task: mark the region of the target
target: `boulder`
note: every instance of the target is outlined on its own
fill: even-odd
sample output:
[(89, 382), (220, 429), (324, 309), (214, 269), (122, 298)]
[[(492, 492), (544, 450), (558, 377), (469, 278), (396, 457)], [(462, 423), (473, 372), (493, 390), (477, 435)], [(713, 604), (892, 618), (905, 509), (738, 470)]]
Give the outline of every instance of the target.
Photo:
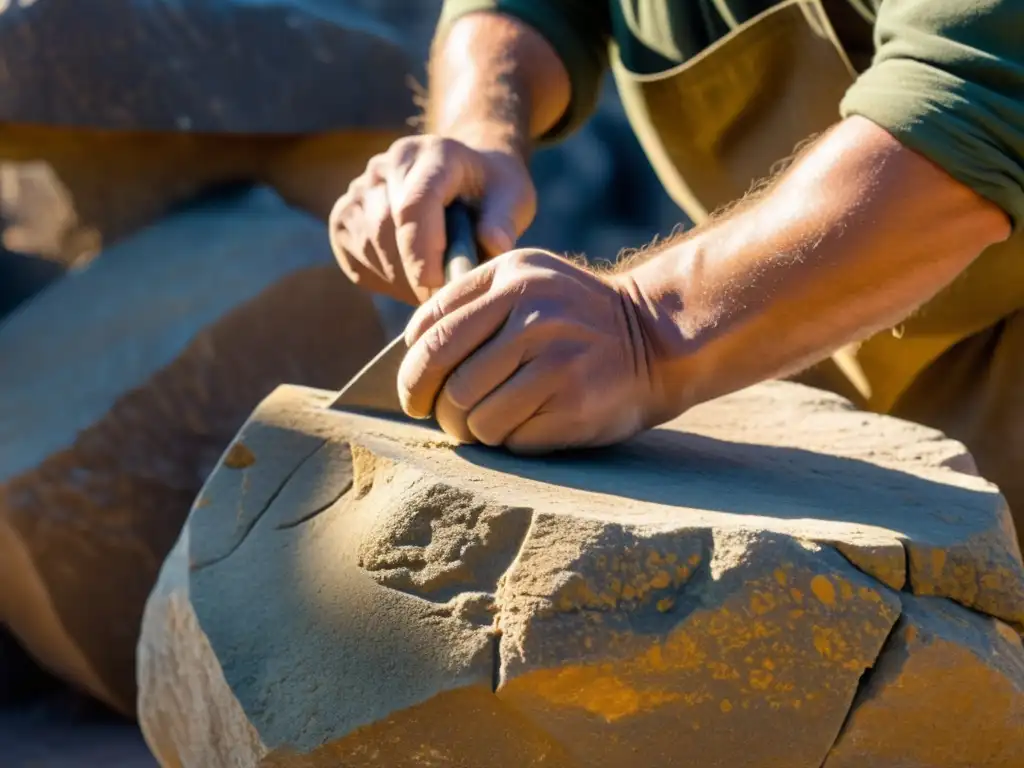
[(385, 342), (370, 300), (347, 282), (336, 267), (321, 222), (285, 206), (274, 193), (258, 187), (205, 200), (129, 237), (21, 306), (0, 325), (0, 559), (0, 620), (42, 664), (124, 713), (134, 715), (136, 693), (134, 656), (144, 602), (206, 476), (254, 407), (282, 381), (300, 381), (323, 387), (340, 387)]
[(424, 425), (330, 411), (332, 393), (290, 386), (278, 389), (255, 411), (206, 483), (147, 603), (138, 655), (140, 721), (148, 743), (163, 766), (388, 766), (723, 767), (920, 766), (1020, 766), (1024, 760), (1024, 566), (1001, 494), (975, 474), (962, 446), (927, 428), (857, 411), (840, 397), (777, 381), (708, 403), (619, 447), (530, 459), (476, 446), (460, 446)]
[(0, 121), (86, 127), (125, 131), (173, 131), (236, 134), (308, 134), (353, 127), (368, 130), (399, 127), (416, 112), (405, 78), (418, 69), (402, 39), (434, 14), (437, 2), (406, 4), (405, 23), (396, 28), (383, 23), (370, 8), (327, 0), (178, 0), (172, 4), (159, 0), (112, 0), (85, 16), (75, 0), (20, 1), (0, 3), (0, 66), (6, 86), (0, 91)]

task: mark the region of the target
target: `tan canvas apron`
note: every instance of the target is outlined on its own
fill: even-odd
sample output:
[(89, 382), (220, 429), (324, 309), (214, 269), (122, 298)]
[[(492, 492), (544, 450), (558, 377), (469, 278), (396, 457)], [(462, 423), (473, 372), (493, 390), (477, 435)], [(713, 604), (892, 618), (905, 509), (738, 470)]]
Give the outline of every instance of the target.
[[(745, 195), (754, 181), (768, 176), (773, 166), (791, 156), (797, 145), (839, 121), (838, 104), (856, 75), (818, 0), (789, 0), (743, 24), (695, 58), (671, 70), (651, 76), (630, 73), (613, 52), (612, 66), (625, 108), (637, 128), (637, 134), (665, 188), (694, 221), (700, 224), (710, 212)], [(855, 377), (861, 406), (887, 413), (917, 375), (953, 344), (989, 326), (1024, 305), (1024, 237), (1018, 236), (989, 250), (952, 285), (899, 327), (839, 353), (832, 360), (849, 376)]]

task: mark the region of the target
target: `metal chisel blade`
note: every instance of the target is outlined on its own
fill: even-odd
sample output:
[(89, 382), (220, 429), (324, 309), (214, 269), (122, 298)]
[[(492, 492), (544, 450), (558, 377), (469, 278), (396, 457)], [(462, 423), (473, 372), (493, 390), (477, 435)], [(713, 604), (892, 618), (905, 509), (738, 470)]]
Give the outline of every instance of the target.
[[(397, 386), (398, 373), (407, 350), (404, 336), (398, 336), (356, 374), (340, 392), (331, 405), (331, 409), (414, 422), (439, 429), (436, 419), (413, 419), (405, 414), (400, 403)], [(479, 262), (471, 212), (462, 201), (455, 201), (445, 211), (446, 236), (445, 269), (447, 283), (473, 269)]]
[(397, 383), (398, 372), (407, 349), (404, 337), (400, 336), (392, 341), (357, 373), (341, 391), (330, 406), (332, 410), (341, 410), (363, 414), (410, 421), (430, 426), (431, 420), (419, 421), (407, 416), (403, 410), (398, 396)]

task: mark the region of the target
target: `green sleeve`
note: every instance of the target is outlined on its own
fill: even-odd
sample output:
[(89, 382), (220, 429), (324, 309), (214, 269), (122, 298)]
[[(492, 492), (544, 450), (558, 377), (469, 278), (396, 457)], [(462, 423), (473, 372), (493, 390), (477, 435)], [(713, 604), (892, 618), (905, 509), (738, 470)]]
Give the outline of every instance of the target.
[(609, 0), (445, 0), (436, 34), (440, 36), (458, 18), (470, 12), (486, 10), (499, 12), (513, 16), (531, 26), (545, 38), (559, 55), (569, 74), (572, 92), (570, 104), (560, 121), (541, 139), (541, 143), (549, 143), (568, 136), (591, 115), (596, 107), (601, 91), (601, 83), (607, 64), (607, 55), (610, 27)]
[(842, 116), (861, 115), (886, 129), (905, 145), (935, 162), (952, 176), (1001, 207), (1013, 220), (1015, 228), (1024, 227), (1024, 3), (1019, 0), (882, 0), (875, 26), (876, 55), (871, 66), (847, 92), (841, 106)]

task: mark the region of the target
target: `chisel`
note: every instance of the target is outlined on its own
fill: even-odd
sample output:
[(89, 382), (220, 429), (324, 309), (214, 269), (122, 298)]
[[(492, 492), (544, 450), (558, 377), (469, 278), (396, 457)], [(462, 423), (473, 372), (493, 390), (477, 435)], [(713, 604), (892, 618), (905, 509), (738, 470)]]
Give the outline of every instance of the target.
[[(407, 350), (403, 334), (399, 335), (353, 377), (341, 390), (330, 407), (335, 410), (342, 410), (395, 419), (408, 419), (401, 406), (398, 395), (397, 376)], [(456, 201), (445, 210), (446, 247), (444, 265), (446, 283), (453, 281), (473, 269), (479, 262), (472, 212), (464, 202)], [(426, 422), (436, 427), (436, 420)]]

